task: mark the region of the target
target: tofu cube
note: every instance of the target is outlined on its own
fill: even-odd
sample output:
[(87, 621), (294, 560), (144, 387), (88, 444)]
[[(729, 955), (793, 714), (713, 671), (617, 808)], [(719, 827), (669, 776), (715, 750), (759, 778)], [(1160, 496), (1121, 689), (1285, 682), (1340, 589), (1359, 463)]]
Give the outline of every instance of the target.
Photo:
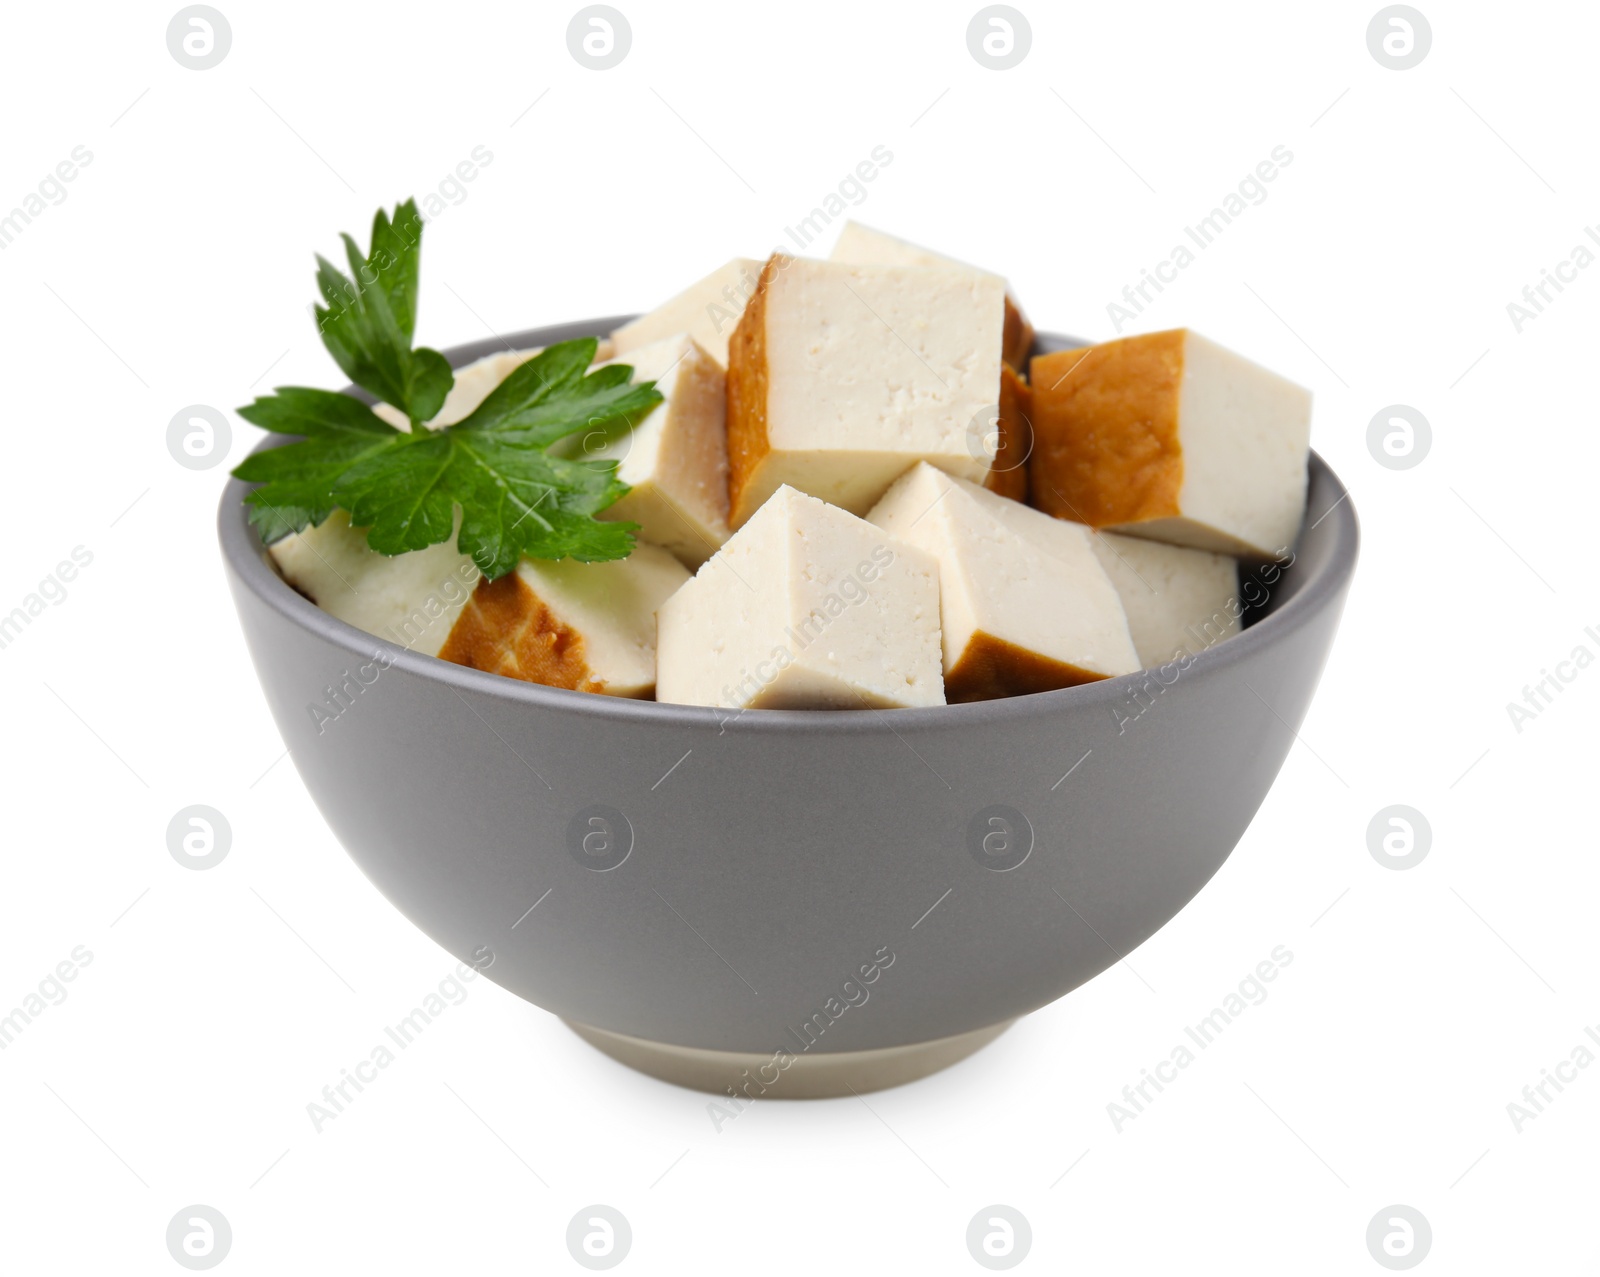
[[(448, 542), (394, 557), (380, 555), (368, 547), (365, 529), (352, 529), (347, 513), (337, 510), (324, 523), (288, 536), (271, 545), (269, 553), (283, 578), (328, 613), (364, 631), (425, 655), (438, 655), (466, 600), (482, 577), (474, 562), (457, 550), (454, 532)], [(455, 370), (453, 385), (439, 411), (426, 425), (439, 429), (463, 420), (517, 367), (541, 352), (542, 348), (497, 352)], [(397, 429), (408, 429), (408, 418), (388, 404), (374, 404), (375, 413)], [(608, 353), (608, 343), (602, 342), (602, 353)]]
[(1195, 655), (1240, 630), (1242, 613), (1236, 560), (1226, 556), (1103, 531), (1091, 536), (1091, 546), (1121, 598), (1132, 638), (1142, 666), (1146, 669), (1166, 663), (1181, 655)]
[(627, 559), (595, 563), (522, 559), (517, 569), (493, 582), (481, 582), (460, 614), (439, 654), (443, 659), (485, 671), (555, 687), (633, 698), (650, 698), (656, 686), (656, 612), (690, 577), (681, 564), (666, 551), (640, 540)]
[(690, 569), (698, 568), (729, 536), (725, 415), (725, 376), (722, 366), (691, 338), (681, 334), (632, 351), (618, 361), (632, 365), (635, 381), (653, 380), (665, 400), (631, 428), (599, 435), (593, 441), (578, 439), (582, 455), (598, 459), (619, 459), (618, 477), (632, 488), (628, 494), (597, 517), (639, 523), (641, 538), (670, 551)]
[(1035, 447), (1029, 465), (1032, 500), (1039, 508), (1063, 518), (1165, 542), (1248, 558), (1269, 559), (1289, 549), (1298, 533), (1305, 503), (1311, 393), (1184, 328), (1035, 357), (1031, 364)]
[(730, 343), (727, 396), (731, 526), (737, 529), (785, 483), (857, 515), (865, 513), (899, 475), (921, 459), (980, 483), (990, 469), (990, 458), (975, 444), (974, 421), (995, 404), (1001, 376), (1002, 281), (965, 268), (858, 266), (773, 255)]
[[(850, 220), (845, 224), (830, 255), (830, 260), (859, 265), (951, 266), (979, 269)], [(1034, 330), (1007, 287), (1004, 316), (1003, 357), (1013, 369), (1025, 369), (1034, 339)]]
[(610, 338), (617, 357), (680, 333), (688, 334), (723, 367), (727, 366), (729, 341), (750, 297), (754, 294), (763, 263), (752, 259), (735, 258), (654, 310), (613, 331)]
[(348, 513), (339, 509), (321, 524), (280, 539), (268, 551), (282, 578), (322, 610), (363, 631), (424, 655), (438, 656), (462, 610), (482, 578), (471, 558), (457, 551), (454, 538), (422, 550), (391, 557), (380, 554), (368, 547), (365, 528), (351, 528)]
[[(380, 555), (368, 547), (365, 529), (351, 528), (347, 513), (337, 510), (323, 523), (288, 536), (271, 545), (269, 553), (283, 578), (323, 610), (364, 631), (426, 655), (438, 655), (466, 601), (482, 577), (474, 562), (456, 549), (454, 533), (448, 542), (394, 557)], [(442, 428), (466, 418), (511, 371), (541, 351), (537, 348), (495, 353), (455, 370), (455, 382), (429, 428)], [(375, 413), (397, 429), (409, 429), (407, 417), (389, 404), (374, 404)]]
[(983, 482), (985, 489), (1017, 502), (1026, 502), (1028, 495), (1028, 460), (1033, 446), (1030, 387), (1008, 364), (1002, 370), (990, 469)]
[(932, 558), (844, 511), (784, 485), (659, 611), (658, 700), (736, 709), (869, 708), (912, 707), (944, 703), (940, 653), (938, 568)]
[[(640, 538), (628, 559), (604, 563), (523, 559), (514, 572), (488, 583), (470, 557), (457, 551), (455, 539), (396, 557), (379, 554), (368, 546), (365, 529), (351, 527), (347, 513), (339, 509), (321, 524), (281, 539), (268, 550), (283, 579), (326, 612), (366, 632), (416, 652), (527, 681), (627, 697), (650, 697), (654, 686), (655, 609), (690, 577), (674, 556)], [(467, 417), (508, 374), (539, 350), (498, 352), (457, 370), (455, 384), (429, 428), (447, 426)], [(374, 411), (401, 429), (408, 424), (394, 408), (380, 403)], [(720, 369), (715, 397), (720, 399)]]
[(284, 579), (328, 613), (364, 631), (408, 649), (481, 670), (552, 686), (630, 697), (650, 697), (655, 683), (655, 610), (690, 577), (686, 569), (668, 552), (640, 540), (628, 559), (602, 563), (523, 559), (514, 572), (488, 583), (471, 559), (455, 550), (454, 540), (390, 558), (368, 547), (365, 530), (352, 528), (344, 511), (337, 511), (321, 526), (276, 542), (270, 552)]
[(921, 463), (900, 479), (867, 517), (892, 537), (928, 552), (938, 561), (945, 692), (952, 703), (1052, 690), (1133, 672), (1140, 666), (1119, 596), (1092, 549), (1090, 529), (1065, 523)]

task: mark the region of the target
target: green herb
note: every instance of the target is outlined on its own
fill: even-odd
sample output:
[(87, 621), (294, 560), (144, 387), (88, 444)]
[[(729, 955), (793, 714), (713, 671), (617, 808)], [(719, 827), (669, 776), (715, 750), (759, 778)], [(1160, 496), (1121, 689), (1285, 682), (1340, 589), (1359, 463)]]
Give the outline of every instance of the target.
[(453, 383), (452, 371), (441, 353), (427, 348), (412, 350), (418, 287), (422, 222), (413, 200), (397, 206), (393, 222), (379, 209), (373, 221), (370, 255), (364, 260), (350, 235), (341, 235), (353, 275), (347, 276), (318, 254), (317, 286), (328, 306), (315, 309), (323, 342), (346, 375), (359, 386), (405, 413), (414, 426), (436, 415)]
[(492, 580), (512, 570), (520, 557), (598, 561), (624, 558), (632, 551), (634, 524), (594, 519), (630, 489), (616, 477), (616, 462), (551, 455), (551, 445), (579, 431), (600, 431), (638, 418), (663, 399), (652, 383), (631, 384), (632, 368), (616, 364), (588, 372), (598, 346), (593, 337), (557, 344), (516, 368), (466, 420), (437, 431), (420, 426), (439, 411), (454, 378), (442, 354), (413, 344), (422, 222), (410, 200), (389, 219), (381, 210), (374, 219), (371, 250), (364, 260), (350, 237), (344, 236), (352, 277), (318, 258), (318, 287), (328, 306), (317, 308), (319, 328), (330, 353), (355, 384), (405, 413), (414, 428), (399, 431), (346, 393), (287, 386), (237, 411), (260, 428), (303, 439), (247, 458), (233, 474), (261, 485), (247, 496), (253, 522), (268, 543), (346, 510), (377, 552), (392, 556), (449, 540), (461, 513), (456, 545)]

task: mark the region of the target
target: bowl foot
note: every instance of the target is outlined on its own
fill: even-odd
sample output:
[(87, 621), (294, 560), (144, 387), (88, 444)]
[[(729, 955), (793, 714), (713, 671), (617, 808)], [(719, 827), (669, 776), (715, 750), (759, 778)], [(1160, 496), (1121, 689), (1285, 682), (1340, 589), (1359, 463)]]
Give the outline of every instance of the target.
[(684, 1087), (720, 1094), (754, 1098), (806, 1099), (827, 1098), (879, 1090), (917, 1080), (959, 1062), (991, 1042), (1014, 1022), (1010, 1020), (955, 1036), (885, 1048), (823, 1053), (734, 1052), (682, 1046), (637, 1038), (568, 1020), (567, 1026), (601, 1052), (652, 1077)]

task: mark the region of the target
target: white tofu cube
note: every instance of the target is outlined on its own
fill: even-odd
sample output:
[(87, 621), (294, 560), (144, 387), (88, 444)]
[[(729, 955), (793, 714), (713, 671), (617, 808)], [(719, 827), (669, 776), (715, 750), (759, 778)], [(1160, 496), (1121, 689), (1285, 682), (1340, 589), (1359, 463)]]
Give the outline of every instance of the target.
[(649, 698), (656, 684), (656, 612), (690, 577), (680, 563), (664, 550), (640, 541), (627, 559), (596, 563), (522, 559), (515, 571), (492, 582), (481, 582), (460, 614), (439, 654), (453, 663), (551, 686), (631, 698)]
[(951, 703), (1058, 689), (1132, 672), (1140, 666), (1118, 593), (1094, 554), (1089, 529), (1067, 524), (921, 463), (896, 482), (867, 518), (894, 538), (929, 552), (939, 564), (945, 692)]
[(784, 486), (659, 611), (658, 700), (730, 708), (888, 708), (942, 704), (938, 568), (931, 557), (888, 536), (862, 519)]
[(907, 468), (924, 459), (960, 477), (982, 482), (990, 468), (982, 434), (1000, 391), (1003, 282), (967, 268), (858, 266), (787, 258), (780, 254), (770, 259), (730, 346), (727, 425), (730, 474), (730, 525), (738, 529), (778, 487), (787, 484), (853, 513), (864, 514)]
[(754, 294), (763, 263), (752, 259), (735, 258), (654, 310), (615, 330), (611, 335), (614, 354), (620, 356), (673, 335), (686, 333), (726, 368), (729, 341), (750, 297)]
[(599, 435), (593, 442), (578, 440), (582, 455), (598, 459), (619, 459), (618, 476), (632, 490), (597, 517), (638, 522), (641, 538), (670, 551), (690, 569), (698, 567), (729, 538), (724, 368), (691, 338), (683, 334), (631, 351), (617, 361), (634, 367), (634, 382), (653, 380), (665, 400), (630, 429)]
[[(976, 271), (980, 269), (849, 220), (844, 226), (830, 255), (830, 260), (849, 264), (864, 265), (936, 266), (960, 267)], [(1033, 343), (1034, 331), (1002, 278), (1001, 285), (1007, 288), (1004, 319), (1003, 357), (1010, 366), (1019, 370), (1024, 368)]]
[(1169, 543), (1265, 561), (1290, 549), (1302, 522), (1307, 480), (1311, 393), (1188, 330), (1179, 329), (1039, 356), (1031, 364), (1034, 451), (1029, 462), (1031, 500), (1040, 508), (1059, 517)]
[(1149, 668), (1164, 664), (1183, 654), (1195, 655), (1240, 630), (1242, 610), (1236, 561), (1231, 557), (1108, 532), (1094, 534), (1090, 541), (1100, 562), (1120, 595), (1142, 667)]

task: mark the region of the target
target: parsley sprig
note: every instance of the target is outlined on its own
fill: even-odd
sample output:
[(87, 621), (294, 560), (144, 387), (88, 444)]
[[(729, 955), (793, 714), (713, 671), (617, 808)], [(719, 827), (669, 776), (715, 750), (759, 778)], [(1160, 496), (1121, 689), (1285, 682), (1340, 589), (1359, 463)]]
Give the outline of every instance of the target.
[(632, 384), (632, 367), (612, 364), (589, 372), (598, 345), (593, 337), (559, 343), (517, 367), (466, 419), (440, 430), (425, 429), (453, 385), (453, 373), (439, 351), (413, 347), (422, 223), (413, 200), (377, 213), (367, 257), (344, 235), (350, 276), (318, 257), (317, 286), (326, 304), (316, 310), (321, 340), (353, 383), (405, 414), (413, 428), (398, 431), (360, 400), (341, 392), (286, 386), (237, 410), (247, 422), (301, 440), (252, 455), (232, 472), (259, 485), (246, 497), (252, 519), (266, 543), (324, 521), (336, 509), (344, 509), (380, 554), (395, 555), (449, 540), (461, 512), (457, 546), (492, 580), (512, 570), (520, 557), (601, 561), (627, 557), (637, 525), (593, 518), (630, 490), (616, 476), (616, 462), (552, 455), (551, 446), (570, 435), (636, 420), (663, 399), (651, 382)]

